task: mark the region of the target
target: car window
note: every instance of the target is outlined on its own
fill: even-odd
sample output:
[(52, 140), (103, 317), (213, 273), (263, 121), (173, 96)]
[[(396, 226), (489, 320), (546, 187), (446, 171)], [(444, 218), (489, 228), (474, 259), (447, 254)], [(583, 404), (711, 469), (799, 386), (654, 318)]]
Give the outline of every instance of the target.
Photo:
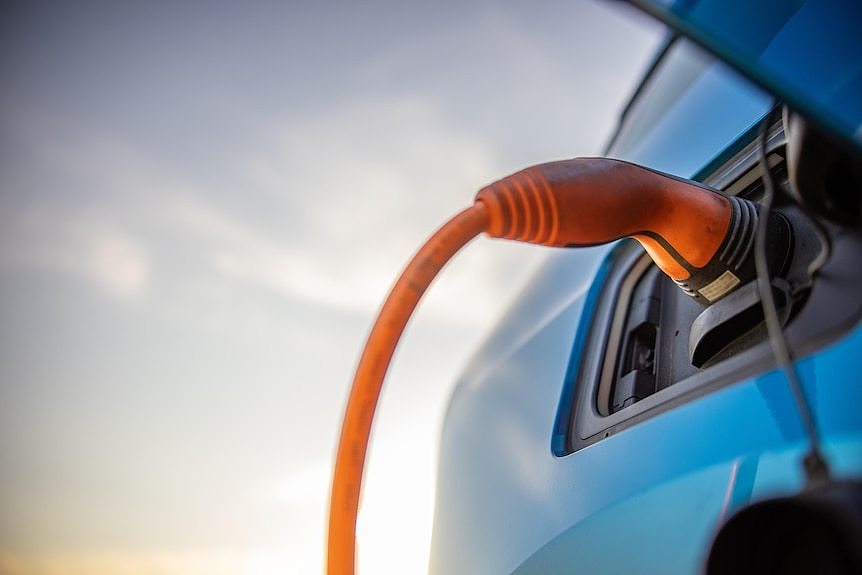
[(644, 164), (656, 169), (690, 178), (712, 159), (715, 150), (723, 149), (762, 117), (768, 110), (771, 100), (767, 95), (726, 65), (716, 60), (696, 45), (685, 39), (678, 39), (670, 45), (636, 94), (609, 149), (609, 154)]

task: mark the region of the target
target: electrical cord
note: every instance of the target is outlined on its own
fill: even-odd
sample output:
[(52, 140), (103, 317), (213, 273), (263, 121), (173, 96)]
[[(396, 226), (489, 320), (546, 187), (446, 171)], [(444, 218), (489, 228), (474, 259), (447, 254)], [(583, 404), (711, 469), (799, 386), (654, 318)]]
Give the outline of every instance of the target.
[(343, 421), (332, 484), (330, 501), (327, 563), (327, 573), (331, 575), (348, 575), (354, 573), (356, 523), (360, 496), (362, 476), (373, 417), (385, 375), (399, 339), (419, 300), (443, 266), (465, 245), (487, 227), (488, 215), (484, 205), (478, 202), (453, 218), (436, 232), (411, 259), (387, 297), (371, 330), (356, 370)]
[[(791, 356), (779, 318), (772, 290), (768, 267), (766, 245), (768, 222), (776, 192), (776, 185), (768, 161), (768, 129), (782, 111), (778, 103), (766, 116), (762, 121), (759, 130), (759, 161), (763, 174), (764, 194), (761, 203), (760, 217), (756, 228), (754, 253), (758, 289), (760, 296), (769, 339), (775, 361), (784, 374), (793, 397), (809, 443), (809, 451), (803, 459), (803, 466), (809, 486), (829, 479), (829, 467), (822, 453), (813, 411), (804, 392), (795, 363)], [(829, 252), (822, 251), (810, 267), (816, 270), (824, 263)], [(824, 244), (824, 249), (828, 251), (828, 244)], [(824, 237), (825, 232), (818, 230)]]
[(739, 198), (730, 198), (709, 188), (625, 162), (603, 158), (578, 158), (533, 166), (490, 184), (478, 192), (474, 204), (443, 225), (412, 258), (391, 290), (371, 330), (356, 370), (343, 419), (331, 488), (326, 568), (329, 575), (353, 575), (355, 567), (355, 536), (363, 470), (374, 412), (388, 367), (402, 333), (422, 295), (446, 262), (474, 237), (484, 231), (488, 236), (556, 247), (591, 246), (630, 236), (640, 242), (659, 268), (676, 281), (686, 293), (705, 304), (724, 296), (748, 279), (748, 261), (743, 255), (753, 233), (752, 203)]

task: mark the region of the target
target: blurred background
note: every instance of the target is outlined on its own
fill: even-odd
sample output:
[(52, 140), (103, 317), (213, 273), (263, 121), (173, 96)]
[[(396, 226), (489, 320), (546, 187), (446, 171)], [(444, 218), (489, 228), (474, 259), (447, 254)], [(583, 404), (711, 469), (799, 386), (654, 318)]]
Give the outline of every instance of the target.
[[(85, 2), (3, 2), (0, 6), (0, 561), (0, 574), (231, 574), (322, 573), (327, 491), (339, 422), (356, 359), (377, 307), (403, 264), (432, 230), (469, 203), (480, 185), (536, 162), (600, 153), (625, 103), (663, 37), (663, 29), (624, 4), (586, 1), (338, 2)], [(359, 566), (363, 573), (422, 573), (426, 569), (433, 511), (436, 446), (446, 402), (460, 369), (543, 259), (543, 250), (479, 239), (449, 266), (418, 311), (392, 367), (378, 414), (359, 527)]]

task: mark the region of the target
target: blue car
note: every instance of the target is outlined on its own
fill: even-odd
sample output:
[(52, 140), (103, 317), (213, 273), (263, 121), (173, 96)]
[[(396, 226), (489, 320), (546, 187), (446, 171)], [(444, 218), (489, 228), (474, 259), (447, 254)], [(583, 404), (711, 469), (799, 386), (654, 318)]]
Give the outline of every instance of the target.
[[(529, 574), (859, 573), (862, 566), (862, 374), (862, 232), (860, 228), (862, 173), (862, 5), (855, 1), (637, 0), (635, 4), (668, 24), (672, 33), (632, 97), (605, 154), (752, 201), (763, 216), (766, 201), (787, 234), (766, 239), (764, 257), (772, 261), (770, 286), (753, 280), (734, 285), (732, 293), (704, 304), (660, 272), (634, 240), (555, 252), (465, 370), (448, 407), (440, 449), (430, 573)], [(793, 362), (782, 361), (782, 348)]]

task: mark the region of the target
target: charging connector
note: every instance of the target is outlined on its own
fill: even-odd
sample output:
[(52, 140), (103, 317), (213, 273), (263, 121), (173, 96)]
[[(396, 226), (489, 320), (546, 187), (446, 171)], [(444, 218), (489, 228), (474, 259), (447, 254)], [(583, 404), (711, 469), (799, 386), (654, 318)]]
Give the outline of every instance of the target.
[[(755, 277), (753, 247), (759, 212), (755, 204), (745, 199), (726, 196), (708, 187), (622, 161), (603, 158), (579, 158), (537, 165), (508, 176), (482, 189), (475, 199), (487, 205), (490, 219), (487, 235), (550, 246), (567, 247), (601, 244), (629, 236), (640, 242), (659, 268), (670, 277), (689, 295), (704, 304), (711, 304)], [(788, 228), (772, 236), (785, 244), (790, 241)], [(771, 262), (773, 269), (781, 264)], [(776, 254), (787, 250), (776, 249)]]
[(725, 296), (755, 276), (751, 255), (758, 215), (756, 207), (746, 200), (728, 197), (710, 188), (625, 162), (602, 158), (580, 158), (537, 165), (498, 181), (480, 190), (473, 205), (448, 222), (417, 252), (391, 290), (370, 333), (356, 371), (343, 420), (331, 490), (327, 566), (329, 575), (348, 575), (354, 572), (355, 532), (364, 463), (372, 421), (382, 384), (396, 345), (418, 301), (442, 267), (462, 247), (483, 230), (489, 236), (558, 247), (591, 246), (630, 236), (641, 243), (660, 269), (676, 281), (690, 295), (707, 305)]

